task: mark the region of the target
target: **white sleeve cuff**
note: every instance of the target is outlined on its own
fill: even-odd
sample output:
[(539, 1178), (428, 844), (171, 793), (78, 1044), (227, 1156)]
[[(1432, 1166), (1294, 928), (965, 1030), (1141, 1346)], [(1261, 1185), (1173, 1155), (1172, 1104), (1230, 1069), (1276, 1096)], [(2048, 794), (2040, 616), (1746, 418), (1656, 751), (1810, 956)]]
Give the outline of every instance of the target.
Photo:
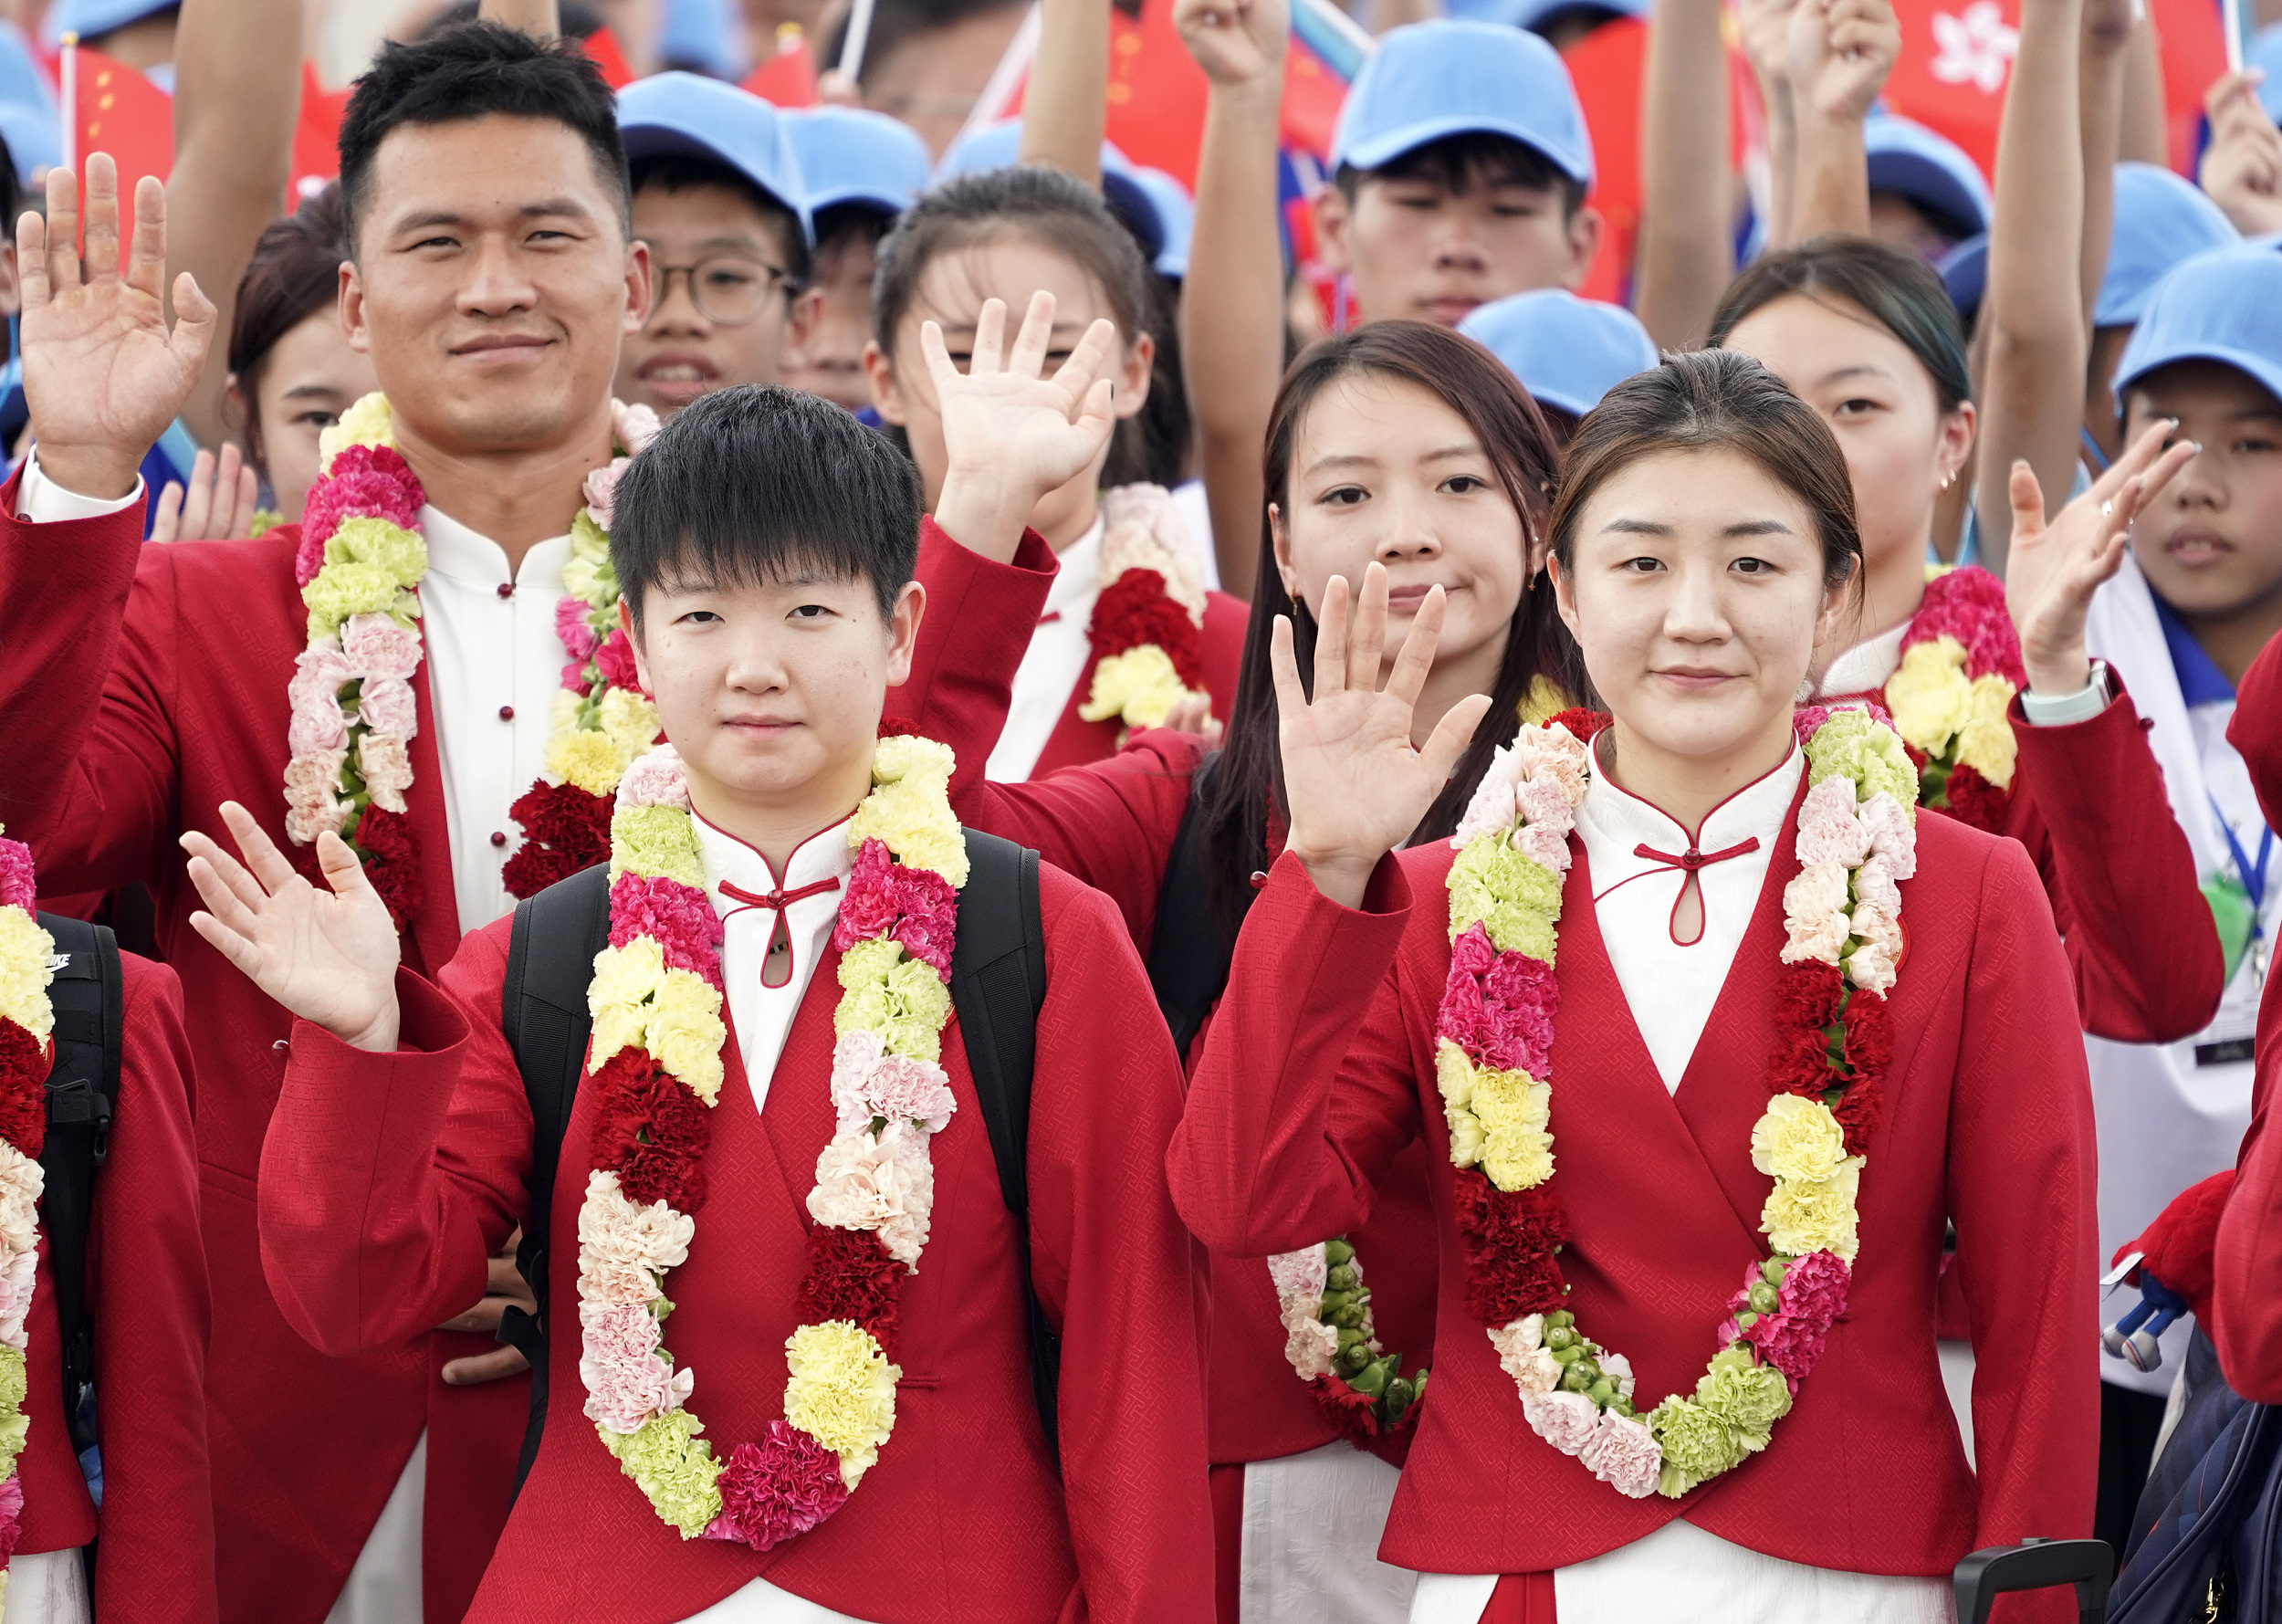
[(2031, 725), (2046, 727), (2071, 724), (2090, 719), (2105, 709), (2112, 698), (2105, 661), (2093, 660), (2087, 686), (2074, 694), (2053, 697), (2025, 690), (2021, 696), (2024, 712)]
[(99, 518), (120, 511), (142, 499), (145, 486), (139, 474), (134, 488), (124, 498), (110, 499), (89, 498), (69, 490), (47, 477), (41, 469), (36, 446), (26, 461), (16, 502), (16, 518), (37, 524)]

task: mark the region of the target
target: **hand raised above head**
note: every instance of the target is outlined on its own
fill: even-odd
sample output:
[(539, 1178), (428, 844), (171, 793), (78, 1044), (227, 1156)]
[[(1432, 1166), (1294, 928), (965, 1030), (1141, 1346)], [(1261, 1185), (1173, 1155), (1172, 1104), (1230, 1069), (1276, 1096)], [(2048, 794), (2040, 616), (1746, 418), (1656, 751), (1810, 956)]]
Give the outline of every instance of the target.
[(202, 832), (181, 835), (190, 877), (210, 911), (193, 912), (190, 921), (199, 935), (288, 1011), (324, 1028), (351, 1046), (384, 1053), (396, 1046), (399, 1010), (393, 985), (400, 945), (385, 905), (372, 888), (349, 845), (330, 832), (319, 835), (316, 854), (330, 890), (320, 891), (297, 872), (242, 805), (225, 802), (222, 812), (243, 864)]
[(1289, 0), (1176, 0), (1173, 18), (1188, 50), (1215, 87), (1234, 88), (1271, 82), (1281, 84), (1290, 31)]
[(1857, 121), (1866, 117), (1893, 69), (1900, 51), (1901, 30), (1890, 0), (1800, 0), (1791, 15), (1786, 37), (1786, 72), (1799, 105), (1827, 119)]
[(1350, 612), (1348, 583), (1336, 575), (1327, 582), (1319, 611), (1312, 697), (1300, 683), (1291, 621), (1279, 615), (1272, 638), (1271, 655), (1290, 823), (1286, 847), (1306, 865), (1319, 891), (1347, 906), (1358, 906), (1377, 862), (1408, 838), (1440, 793), (1491, 700), (1471, 695), (1450, 707), (1421, 747), (1412, 746), (1416, 704), (1432, 664), (1446, 610), (1442, 589), (1435, 586), (1420, 606), (1382, 687), (1378, 679), (1388, 630), (1387, 571), (1375, 562), (1366, 569), (1362, 596)]
[(120, 225), (115, 165), (108, 154), (95, 153), (87, 162), (84, 265), (77, 249), (80, 223), (77, 179), (68, 168), (47, 174), (47, 217), (26, 211), (16, 223), (25, 389), (42, 468), (58, 484), (83, 496), (114, 498), (131, 493), (141, 457), (173, 422), (199, 373), (213, 336), (216, 311), (186, 272), (173, 288), (178, 318), (170, 333), (163, 308), (166, 210), (164, 184), (151, 176), (137, 185), (133, 254), (123, 278), (120, 268)]

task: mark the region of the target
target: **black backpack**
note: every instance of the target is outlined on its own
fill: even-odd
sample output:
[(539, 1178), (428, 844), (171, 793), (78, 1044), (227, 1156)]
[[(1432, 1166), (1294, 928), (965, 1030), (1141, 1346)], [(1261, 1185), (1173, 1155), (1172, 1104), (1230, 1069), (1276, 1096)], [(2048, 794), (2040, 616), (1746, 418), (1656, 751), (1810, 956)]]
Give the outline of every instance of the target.
[[(1038, 853), (972, 829), (966, 832), (970, 876), (960, 895), (950, 988), (1007, 1209), (1014, 1215), (1033, 1392), (1049, 1451), (1058, 1460), (1057, 1394), (1061, 1346), (1030, 1282), (1026, 1185), (1027, 1122), (1034, 1062), (1036, 1020), (1046, 990)], [(527, 1185), (530, 1200), (517, 1262), (538, 1303), (537, 1316), (507, 1309), (497, 1340), (522, 1350), (532, 1366), (531, 1409), (518, 1472), (518, 1488), (530, 1469), (543, 1430), (547, 1402), (548, 1223), (560, 1147), (582, 1073), (591, 1020), (586, 998), (595, 956), (608, 940), (608, 865), (596, 864), (518, 904), (515, 915), (502, 1008), (503, 1031), (520, 1069), (533, 1117), (534, 1158)]]
[(82, 920), (42, 913), (37, 920), (53, 939), (60, 962), (54, 969), (48, 993), (54, 1015), (53, 1061), (47, 1084), (45, 1144), (39, 1159), (45, 1175), (40, 1221), (46, 1235), (60, 1336), (63, 1413), (75, 1455), (82, 1456), (98, 1443), (90, 1397), (94, 1379), (94, 1340), (87, 1263), (95, 1180), (106, 1158), (119, 1090), (123, 1043), (123, 983), (119, 951), (111, 930)]

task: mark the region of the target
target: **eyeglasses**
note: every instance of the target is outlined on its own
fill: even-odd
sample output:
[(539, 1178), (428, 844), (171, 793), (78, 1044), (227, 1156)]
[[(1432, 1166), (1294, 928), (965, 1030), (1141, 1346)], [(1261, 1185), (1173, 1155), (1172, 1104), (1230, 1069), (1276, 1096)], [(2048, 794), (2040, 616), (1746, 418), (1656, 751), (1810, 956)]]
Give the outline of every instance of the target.
[(655, 266), (658, 283), (655, 309), (662, 308), (671, 296), (674, 277), (686, 275), (691, 302), (703, 318), (720, 326), (737, 326), (757, 319), (780, 284), (790, 284), (788, 271), (759, 260), (726, 255), (687, 266)]

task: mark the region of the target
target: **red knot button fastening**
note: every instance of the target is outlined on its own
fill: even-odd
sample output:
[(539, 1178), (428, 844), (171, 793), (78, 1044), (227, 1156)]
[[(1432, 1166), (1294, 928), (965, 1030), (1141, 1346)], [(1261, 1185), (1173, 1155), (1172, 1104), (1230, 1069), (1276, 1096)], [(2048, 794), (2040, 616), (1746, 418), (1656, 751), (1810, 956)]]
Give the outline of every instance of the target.
[(498, 708), (497, 715), (502, 721), (510, 721), (514, 718), (515, 713), (514, 707), (510, 705), (503, 705)]
[(513, 582), (501, 582), (496, 587), (497, 594), (502, 601), (510, 598), (516, 590)]
[(490, 843), (497, 847), (503, 847), (507, 843), (507, 836), (503, 832), (494, 831), (490, 836)]

